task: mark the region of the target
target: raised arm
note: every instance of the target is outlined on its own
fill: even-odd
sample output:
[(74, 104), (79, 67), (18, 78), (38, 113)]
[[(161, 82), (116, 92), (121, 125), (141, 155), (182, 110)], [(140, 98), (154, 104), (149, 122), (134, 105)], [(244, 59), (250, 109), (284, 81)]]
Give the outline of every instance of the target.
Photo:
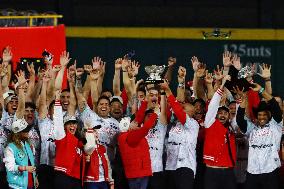
[(172, 78), (173, 70), (174, 70), (174, 66), (176, 63), (176, 58), (170, 57), (168, 59), (168, 68), (165, 74), (165, 77), (163, 77), (167, 80), (169, 81), (167, 82), (171, 82)]
[(183, 125), (185, 124), (186, 120), (186, 114), (179, 102), (178, 102), (172, 93), (167, 82), (163, 82), (165, 83), (160, 84), (161, 90), (162, 88), (165, 92), (167, 97), (168, 102), (170, 105), (173, 111), (177, 118), (181, 123)]
[(81, 81), (81, 77), (83, 73), (83, 69), (78, 68), (76, 71), (76, 75), (75, 88), (74, 87), (77, 99), (78, 107), (79, 107), (79, 111), (82, 112), (85, 110), (87, 103), (87, 102), (83, 95), (83, 89)]
[[(76, 76), (69, 75), (73, 73), (72, 71), (68, 71), (68, 76), (68, 80), (70, 91), (70, 98), (69, 103), (67, 109), (68, 116), (69, 115), (75, 115), (76, 110), (77, 106), (77, 101), (75, 93), (75, 82), (73, 78)], [(76, 71), (76, 75), (83, 74), (84, 70), (82, 68), (78, 68)]]
[(60, 101), (60, 94), (61, 94), (60, 90), (57, 90), (55, 93), (56, 95), (54, 109), (54, 114), (53, 118), (54, 122), (54, 138), (55, 140), (59, 140), (63, 139), (66, 135), (64, 128), (63, 116), (62, 107)]
[(208, 70), (206, 70), (205, 79), (205, 81), (207, 89), (207, 100), (211, 100), (213, 96), (215, 91), (214, 92), (213, 83), (213, 78), (212, 73), (208, 73)]
[(161, 92), (161, 94), (160, 99), (161, 97), (160, 104), (160, 109), (161, 107), (160, 112), (159, 119), (161, 123), (162, 124), (166, 126), (167, 124), (167, 105), (166, 94), (165, 92)]
[(38, 105), (39, 113), (39, 119), (43, 119), (46, 118), (48, 111), (46, 96), (47, 96), (47, 87), (49, 79), (46, 74), (44, 77), (43, 75), (43, 82), (40, 94), (39, 101), (39, 107)]
[(271, 65), (265, 64), (261, 65), (263, 66), (259, 65), (261, 71), (260, 75), (258, 72), (258, 75), (262, 77), (264, 79), (265, 83), (265, 91), (269, 94), (271, 95), (272, 93), (271, 78)]
[[(7, 88), (9, 83), (9, 82), (11, 79), (11, 73), (12, 75), (11, 71), (12, 71), (10, 62), (11, 62), (13, 55), (11, 49), (11, 48), (12, 47), (9, 46), (5, 47), (5, 48), (3, 52), (2, 57), (3, 63), (2, 61), (3, 70), (4, 68), (6, 73), (7, 71), (7, 82), (8, 80)], [(6, 91), (8, 91), (8, 88), (4, 89), (6, 88), (3, 88), (5, 94)]]
[(186, 69), (184, 67), (180, 66), (178, 72), (178, 82), (177, 95), (176, 99), (180, 102), (184, 102), (185, 100), (185, 83)]
[[(198, 59), (195, 57), (192, 58), (193, 69), (195, 69), (196, 70), (194, 74), (193, 83), (193, 87), (195, 98), (200, 98), (206, 101), (206, 98), (204, 86), (204, 82), (203, 78), (205, 77), (206, 65), (199, 62), (198, 63)], [(197, 64), (197, 69), (196, 67)]]
[(27, 81), (25, 78), (25, 75), (23, 71), (19, 71), (17, 76), (16, 74), (16, 76), (18, 80), (18, 87), (17, 85), (16, 90), (18, 90), (18, 106), (16, 111), (16, 115), (17, 119), (20, 119), (24, 117), (25, 111), (25, 99), (24, 86), (22, 85), (25, 85)]
[(28, 65), (30, 64), (27, 64), (27, 68), (29, 73), (29, 80), (27, 92), (26, 97), (26, 102), (32, 102), (33, 100), (33, 94), (35, 87), (35, 72), (33, 62), (32, 64)]
[(113, 92), (115, 96), (119, 96), (121, 95), (120, 82), (121, 82), (120, 79), (122, 63), (122, 59), (120, 58), (119, 58), (115, 60), (115, 71), (113, 81)]
[(100, 74), (101, 70), (100, 68), (96, 69), (93, 69), (91, 73), (90, 74), (90, 78), (91, 90), (91, 94), (93, 106), (93, 111), (97, 111), (96, 110), (98, 99), (100, 95), (100, 94), (97, 88), (98, 88), (98, 79), (100, 78), (101, 72)]
[(64, 51), (60, 56), (60, 61), (61, 69), (59, 71), (55, 80), (55, 90), (58, 91), (56, 90), (61, 90), (62, 86), (63, 79), (64, 73), (68, 63), (70, 62), (71, 58), (69, 58), (69, 52)]
[(209, 128), (215, 121), (215, 120), (219, 106), (220, 101), (223, 94), (223, 92), (224, 86), (227, 80), (230, 80), (230, 76), (228, 75), (226, 75), (223, 79), (220, 88), (214, 93), (213, 97), (210, 102), (208, 108), (208, 110), (206, 114), (204, 124), (205, 124), (205, 128)]

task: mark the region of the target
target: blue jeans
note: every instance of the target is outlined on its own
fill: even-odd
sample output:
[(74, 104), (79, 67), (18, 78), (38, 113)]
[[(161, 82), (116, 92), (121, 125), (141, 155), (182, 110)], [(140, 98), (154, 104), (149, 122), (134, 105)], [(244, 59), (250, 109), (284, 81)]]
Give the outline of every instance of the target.
[(84, 185), (85, 185), (84, 188), (87, 189), (108, 189), (108, 183), (104, 181), (102, 182), (85, 182)]
[(148, 181), (149, 177), (140, 177), (142, 178), (138, 178), (128, 179), (129, 188), (132, 189), (146, 189), (148, 184)]

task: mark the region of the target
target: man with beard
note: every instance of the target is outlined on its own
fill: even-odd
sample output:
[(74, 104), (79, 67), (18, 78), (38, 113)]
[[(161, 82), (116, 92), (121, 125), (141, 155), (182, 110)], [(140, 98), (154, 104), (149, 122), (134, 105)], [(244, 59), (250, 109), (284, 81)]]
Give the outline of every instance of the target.
[(69, 89), (66, 89), (62, 90), (62, 92), (60, 98), (60, 104), (61, 102), (63, 112), (66, 112), (69, 104), (70, 96), (70, 91)]
[(212, 99), (209, 104), (205, 119), (205, 132), (204, 151), (203, 156), (204, 162), (206, 166), (204, 185), (205, 189), (214, 189), (225, 188), (236, 189), (236, 183), (233, 168), (235, 166), (236, 158), (235, 136), (231, 127), (229, 119), (229, 109), (223, 106), (219, 107), (220, 102), (223, 92), (224, 86), (227, 80), (230, 80), (230, 76), (228, 75), (223, 78), (222, 83), (220, 87), (215, 93)]
[(114, 96), (110, 98), (110, 113), (111, 117), (115, 118), (118, 121), (120, 121), (123, 116), (123, 101), (121, 97), (119, 96)]

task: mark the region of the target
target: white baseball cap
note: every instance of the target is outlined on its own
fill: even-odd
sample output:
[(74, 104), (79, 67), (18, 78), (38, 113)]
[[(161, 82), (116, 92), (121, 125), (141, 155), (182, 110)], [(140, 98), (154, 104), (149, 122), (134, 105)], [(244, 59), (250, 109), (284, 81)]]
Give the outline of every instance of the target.
[(110, 98), (110, 103), (115, 102), (116, 101), (121, 103), (122, 105), (123, 103), (123, 99), (119, 96), (114, 96)]
[(28, 127), (28, 124), (24, 118), (20, 119), (19, 119), (13, 122), (12, 125), (12, 132), (14, 133), (18, 133), (24, 130)]

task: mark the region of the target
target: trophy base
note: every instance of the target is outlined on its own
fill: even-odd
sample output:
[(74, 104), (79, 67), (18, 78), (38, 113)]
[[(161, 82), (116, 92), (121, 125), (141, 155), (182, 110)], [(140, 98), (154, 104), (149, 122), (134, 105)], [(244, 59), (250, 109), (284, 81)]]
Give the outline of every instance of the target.
[(146, 80), (145, 83), (146, 85), (151, 84), (160, 84), (164, 82), (163, 80)]

